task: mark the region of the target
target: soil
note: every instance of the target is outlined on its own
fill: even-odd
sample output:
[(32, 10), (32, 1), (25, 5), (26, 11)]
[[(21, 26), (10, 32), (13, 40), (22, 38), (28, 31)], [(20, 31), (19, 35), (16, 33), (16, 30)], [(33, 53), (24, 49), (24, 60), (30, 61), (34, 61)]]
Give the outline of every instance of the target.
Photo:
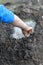
[(6, 24), (0, 23), (0, 65), (40, 65), (41, 64), (42, 65), (43, 63), (43, 26), (41, 26), (39, 22), (37, 22), (34, 33), (29, 36), (31, 37), (27, 37), (17, 40), (19, 39), (10, 38), (10, 32), (12, 28), (10, 30), (10, 27), (14, 27), (12, 25), (8, 25)]
[[(23, 11), (21, 11), (18, 13), (19, 10), (17, 10), (17, 13), (16, 13), (17, 15), (20, 16), (20, 18), (24, 18), (25, 19), (25, 18), (29, 18), (29, 17), (35, 20), (37, 24), (36, 24), (35, 30), (33, 34), (31, 34), (29, 37), (26, 37), (18, 40), (18, 39), (10, 38), (10, 35), (12, 32), (11, 31), (13, 27), (11, 24), (8, 25), (8, 24), (0, 23), (0, 65), (42, 65), (43, 64), (43, 20), (41, 19), (41, 16), (43, 14), (39, 15), (40, 13), (37, 14), (37, 12), (35, 13), (33, 11), (32, 13), (28, 13), (24, 11), (24, 10), (22, 9), (23, 7), (21, 7), (18, 9), (23, 10)], [(33, 13), (35, 14), (33, 15)], [(28, 11), (28, 10), (25, 10)], [(28, 9), (28, 8), (26, 7)], [(26, 15), (26, 14), (28, 14)], [(20, 8), (21, 8), (21, 9)], [(35, 16), (34, 16), (35, 15)]]

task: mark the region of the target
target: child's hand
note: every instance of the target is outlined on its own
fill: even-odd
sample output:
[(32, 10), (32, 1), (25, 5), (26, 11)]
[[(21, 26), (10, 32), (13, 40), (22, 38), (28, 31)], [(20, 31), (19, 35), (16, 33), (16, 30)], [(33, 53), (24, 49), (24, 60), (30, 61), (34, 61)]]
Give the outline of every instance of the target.
[(28, 27), (26, 30), (22, 30), (23, 34), (28, 37), (30, 34), (31, 32), (32, 34), (32, 27)]

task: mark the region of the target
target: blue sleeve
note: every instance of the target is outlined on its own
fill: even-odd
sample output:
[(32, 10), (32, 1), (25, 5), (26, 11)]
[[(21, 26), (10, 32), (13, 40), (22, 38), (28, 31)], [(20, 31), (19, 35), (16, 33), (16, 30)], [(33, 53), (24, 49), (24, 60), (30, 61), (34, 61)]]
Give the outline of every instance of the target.
[(13, 13), (7, 9), (4, 5), (0, 5), (0, 20), (5, 23), (13, 23), (14, 22), (14, 18), (15, 18)]

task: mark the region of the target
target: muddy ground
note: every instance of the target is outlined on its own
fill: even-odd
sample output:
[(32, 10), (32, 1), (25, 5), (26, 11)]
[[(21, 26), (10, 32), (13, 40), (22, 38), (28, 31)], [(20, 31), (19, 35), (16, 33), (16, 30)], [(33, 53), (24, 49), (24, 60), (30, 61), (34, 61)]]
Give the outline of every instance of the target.
[(42, 65), (43, 63), (43, 26), (40, 26), (42, 25), (38, 22), (37, 22), (34, 33), (29, 36), (31, 37), (25, 38), (27, 37), (17, 40), (12, 38), (11, 39), (9, 35), (11, 34), (9, 34), (11, 30), (10, 27), (13, 27), (11, 25), (7, 25), (7, 24), (0, 23), (0, 65)]
[[(18, 40), (18, 39), (10, 38), (10, 33), (13, 33), (11, 31), (13, 27), (12, 25), (9, 24), (9, 25), (3, 23), (0, 23), (0, 65), (43, 65), (43, 19), (41, 19), (41, 17), (40, 17), (41, 15), (39, 15), (40, 13), (38, 14), (36, 13), (33, 15), (34, 12), (28, 15), (28, 13), (25, 12), (25, 10), (24, 11), (22, 11), (17, 14), (18, 15), (21, 16), (22, 19), (24, 17), (24, 20), (25, 18), (29, 18), (30, 17), (31, 18), (32, 17), (32, 19), (34, 19), (36, 21), (37, 24), (36, 25), (34, 33), (30, 35), (30, 37), (26, 37)], [(23, 8), (23, 7), (20, 7), (20, 8)], [(20, 9), (20, 10), (23, 10), (23, 9)], [(22, 12), (22, 15), (21, 15), (21, 12)], [(28, 8), (27, 9), (28, 9)], [(26, 10), (27, 11), (27, 10)], [(25, 13), (24, 13), (25, 12)], [(26, 14), (27, 14), (27, 15)], [(23, 15), (24, 15), (24, 16)], [(25, 15), (26, 15), (26, 16)], [(35, 15), (35, 16), (34, 16)]]

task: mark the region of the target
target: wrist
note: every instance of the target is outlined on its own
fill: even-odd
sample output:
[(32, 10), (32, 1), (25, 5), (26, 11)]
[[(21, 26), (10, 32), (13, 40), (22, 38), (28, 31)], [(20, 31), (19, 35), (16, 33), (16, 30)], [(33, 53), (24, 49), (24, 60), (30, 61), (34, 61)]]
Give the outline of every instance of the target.
[(22, 29), (26, 31), (28, 28), (28, 26), (26, 24), (25, 27), (24, 25)]

